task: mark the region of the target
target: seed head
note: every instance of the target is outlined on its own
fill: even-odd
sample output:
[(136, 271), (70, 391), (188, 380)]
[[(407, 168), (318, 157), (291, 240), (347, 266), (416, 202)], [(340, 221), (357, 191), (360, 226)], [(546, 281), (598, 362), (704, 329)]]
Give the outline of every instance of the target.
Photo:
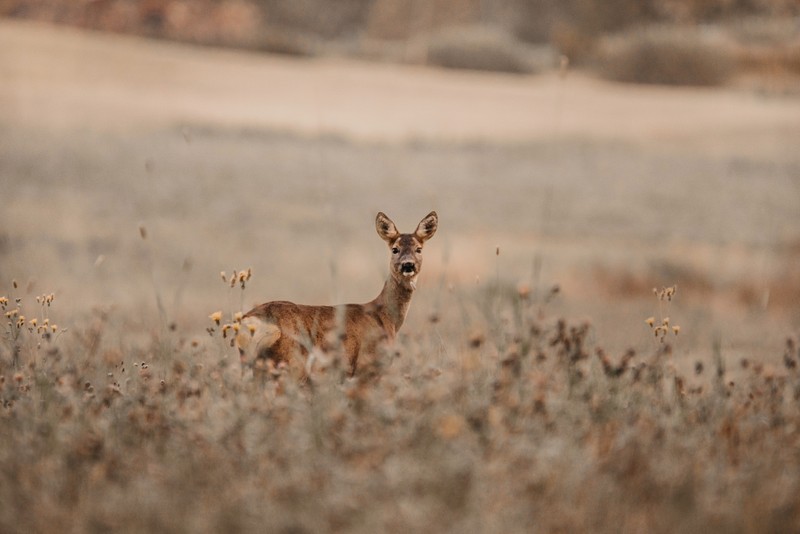
[(208, 316), (210, 317), (209, 318), (219, 326), (223, 315), (222, 311), (217, 311)]

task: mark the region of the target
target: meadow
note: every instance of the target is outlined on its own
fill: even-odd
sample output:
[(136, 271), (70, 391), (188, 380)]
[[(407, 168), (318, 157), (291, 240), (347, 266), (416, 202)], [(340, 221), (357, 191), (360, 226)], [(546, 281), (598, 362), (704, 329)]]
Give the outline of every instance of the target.
[[(485, 331), (447, 332), (436, 317), (382, 357), (378, 380), (344, 379), (334, 368), (318, 369), (310, 385), (280, 375), (266, 384), (242, 376), (238, 361), (225, 350), (226, 343), (185, 343), (178, 334), (153, 332), (150, 342), (118, 348), (112, 317), (101, 315), (72, 338), (23, 332), (22, 366), (14, 369), (3, 359), (2, 526), (6, 532), (95, 531), (201, 532), (456, 531), (698, 531), (711, 528), (727, 531), (792, 531), (797, 524), (798, 348), (794, 340), (786, 344), (780, 370), (746, 358), (729, 367), (718, 344), (712, 362), (696, 362), (690, 376), (677, 371), (672, 329), (646, 353), (608, 354), (589, 343), (591, 324), (552, 319), (547, 312), (547, 296), (492, 287), (472, 295), (473, 312), (485, 315)], [(60, 302), (42, 307), (54, 318)]]
[[(796, 97), (741, 89), (626, 88), (573, 73), (517, 77), (453, 73), (363, 63), (285, 60), (2, 21), (0, 44), (16, 43), (15, 54), (0, 54), (5, 79), (0, 90), (0, 220), (0, 302), (4, 316), (0, 362), (0, 532), (553, 532), (796, 531), (800, 522), (800, 313), (799, 106)], [(440, 214), (440, 229), (426, 247), (420, 283), (398, 343), (385, 351), (376, 378), (342, 376), (332, 356), (305, 385), (279, 374), (265, 384), (254, 379), (208, 316), (220, 309), (226, 319), (258, 302), (282, 298), (307, 303), (365, 302), (376, 295), (386, 273), (387, 253), (372, 225), (376, 211), (386, 211), (405, 232), (432, 208)], [(244, 288), (220, 279), (249, 267), (253, 275)]]

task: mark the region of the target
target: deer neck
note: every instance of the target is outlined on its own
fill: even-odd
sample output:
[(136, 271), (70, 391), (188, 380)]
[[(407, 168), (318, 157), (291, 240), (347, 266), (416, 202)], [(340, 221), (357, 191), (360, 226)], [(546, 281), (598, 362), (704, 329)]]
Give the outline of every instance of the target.
[(400, 328), (404, 321), (408, 311), (413, 293), (413, 288), (399, 282), (394, 277), (390, 275), (386, 281), (381, 292), (373, 302), (382, 310), (382, 312), (395, 327), (395, 332)]

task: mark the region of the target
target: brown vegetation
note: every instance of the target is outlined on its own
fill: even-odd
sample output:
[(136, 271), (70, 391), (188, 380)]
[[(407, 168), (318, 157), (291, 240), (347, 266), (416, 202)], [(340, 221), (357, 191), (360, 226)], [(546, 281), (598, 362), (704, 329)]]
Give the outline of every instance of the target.
[[(94, 334), (83, 324), (75, 334), (45, 340), (31, 330), (18, 367), (11, 365), (8, 343), (0, 344), (0, 478), (0, 528), (5, 532), (88, 531), (105, 530), (191, 532), (393, 532), (586, 530), (616, 532), (698, 530), (791, 531), (800, 519), (796, 450), (800, 443), (799, 350), (795, 339), (786, 342), (781, 369), (746, 362), (727, 369), (721, 354), (685, 373), (676, 369), (670, 344), (656, 342), (644, 353), (608, 354), (590, 342), (592, 326), (542, 315), (543, 302), (526, 292), (497, 292), (490, 288), (473, 298), (489, 304), (480, 344), (463, 333), (450, 337), (434, 323), (404, 338), (396, 353), (384, 356), (379, 381), (340, 380), (332, 375), (319, 375), (312, 390), (279, 371), (266, 387), (240, 373), (236, 354), (215, 343), (190, 341), (181, 333), (154, 337), (152, 342), (130, 343), (109, 316), (97, 315)], [(447, 359), (436, 358), (441, 334), (447, 335)], [(67, 313), (57, 300), (50, 315)]]

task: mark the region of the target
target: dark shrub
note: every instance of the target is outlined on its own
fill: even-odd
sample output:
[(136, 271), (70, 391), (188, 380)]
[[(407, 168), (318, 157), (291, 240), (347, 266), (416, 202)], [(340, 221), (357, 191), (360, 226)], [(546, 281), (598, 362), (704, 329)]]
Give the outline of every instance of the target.
[(669, 27), (650, 27), (610, 38), (603, 41), (599, 47), (597, 65), (601, 75), (611, 80), (634, 83), (677, 85), (712, 86), (723, 84), (734, 73), (736, 66), (729, 46), (723, 41), (706, 36), (696, 29)]
[(514, 73), (530, 73), (533, 69), (524, 52), (524, 46), (503, 30), (476, 26), (449, 29), (432, 37), (429, 42), (427, 58), (428, 64), (449, 68), (494, 71)]

